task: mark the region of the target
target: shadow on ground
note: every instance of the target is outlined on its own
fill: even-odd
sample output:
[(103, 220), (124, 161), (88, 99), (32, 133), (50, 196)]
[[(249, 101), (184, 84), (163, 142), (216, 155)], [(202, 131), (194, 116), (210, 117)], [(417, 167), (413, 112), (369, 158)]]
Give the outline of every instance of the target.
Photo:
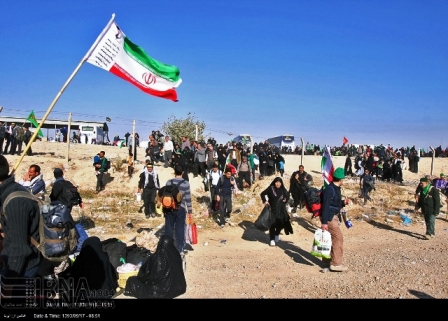
[(420, 291), (412, 290), (413, 289), (409, 290), (409, 293), (420, 299), (434, 299), (436, 298), (432, 296)]
[[(291, 242), (281, 240), (275, 244), (280, 248), (297, 263), (311, 266), (315, 265), (323, 267), (321, 260), (311, 255), (308, 249), (305, 250), (297, 246)], [(248, 241), (257, 241), (266, 244), (266, 246), (269, 246), (269, 235), (265, 232), (259, 230), (255, 228), (253, 222), (247, 221), (243, 221), (238, 224), (243, 230), (242, 239)], [(299, 224), (309, 230), (314, 234), (315, 227), (307, 222), (303, 219), (299, 219), (300, 223)], [(311, 248), (311, 239), (310, 241), (310, 250)]]
[(426, 238), (421, 234), (420, 234), (413, 232), (395, 228), (386, 224), (378, 222), (372, 220), (366, 222), (378, 228), (389, 230), (402, 234), (407, 235), (413, 237), (417, 239), (423, 240)]

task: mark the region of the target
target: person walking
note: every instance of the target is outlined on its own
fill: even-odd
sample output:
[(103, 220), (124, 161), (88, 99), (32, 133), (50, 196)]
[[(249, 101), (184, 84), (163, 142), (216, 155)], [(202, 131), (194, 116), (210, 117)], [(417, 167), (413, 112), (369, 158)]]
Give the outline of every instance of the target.
[(341, 220), (339, 215), (341, 208), (352, 202), (348, 198), (342, 201), (341, 191), (341, 187), (345, 178), (344, 169), (339, 167), (333, 172), (333, 181), (323, 190), (322, 199), (321, 230), (328, 231), (331, 235), (332, 244), (330, 253), (331, 259), (323, 258), (323, 262), (326, 267), (329, 265), (330, 270), (338, 272), (346, 271), (348, 268), (343, 263), (343, 235), (339, 227)]
[[(49, 196), (51, 202), (58, 201), (67, 206), (70, 210), (70, 213), (73, 207), (73, 204), (69, 202), (64, 193), (64, 185), (72, 185), (72, 183), (65, 179), (63, 173), (62, 169), (58, 168), (55, 168), (53, 172), (54, 178), (55, 178), (55, 182), (53, 184), (51, 192)], [(84, 206), (81, 195), (78, 193), (79, 200), (79, 204), (78, 204), (81, 209), (84, 209)]]
[(187, 212), (192, 215), (192, 206), (191, 191), (189, 182), (182, 178), (183, 174), (183, 168), (178, 165), (174, 167), (175, 174), (175, 178), (171, 179), (166, 182), (166, 186), (172, 185), (177, 185), (180, 193), (182, 194), (182, 200), (179, 209), (171, 212), (164, 212), (165, 220), (165, 235), (170, 237), (174, 237), (175, 232), (175, 243), (176, 248), (182, 256), (184, 255), (185, 239), (185, 234), (186, 218)]
[(103, 179), (104, 173), (107, 172), (107, 160), (105, 157), (105, 151), (100, 151), (94, 158), (93, 165), (95, 168), (95, 172), (97, 180), (96, 189), (96, 193), (98, 193), (105, 188), (104, 186)]
[(439, 214), (440, 210), (440, 196), (439, 191), (435, 187), (430, 184), (430, 180), (426, 177), (420, 178), (421, 191), (419, 195), (415, 208), (416, 213), (420, 207), (425, 220), (426, 230), (425, 239), (429, 239), (435, 237), (435, 217)]
[(266, 206), (270, 206), (271, 210), (274, 214), (277, 220), (271, 226), (269, 230), (270, 246), (275, 246), (280, 240), (280, 233), (283, 228), (286, 235), (293, 234), (292, 227), (290, 223), (290, 219), (286, 209), (286, 205), (289, 200), (290, 194), (286, 189), (281, 178), (277, 176), (271, 183), (260, 195), (262, 201)]
[(360, 178), (359, 187), (360, 185), (361, 195), (363, 196), (364, 200), (364, 206), (367, 202), (367, 200), (372, 201), (372, 199), (369, 195), (369, 193), (373, 190), (375, 190), (375, 180), (373, 176), (371, 174), (370, 169), (366, 169), (364, 173)]
[(217, 204), (216, 195), (216, 186), (217, 186), (222, 175), (222, 171), (219, 170), (219, 166), (218, 164), (214, 164), (212, 169), (209, 174), (210, 190), (210, 195), (211, 211), (214, 212), (216, 211), (216, 202)]
[(231, 169), (227, 166), (225, 170), (224, 175), (219, 179), (217, 184), (215, 193), (217, 202), (220, 202), (220, 224), (221, 228), (225, 228), (225, 223), (230, 222), (230, 215), (232, 211), (232, 193), (236, 185), (236, 181), (232, 174)]
[(238, 165), (237, 170), (237, 175), (239, 188), (242, 192), (244, 190), (245, 184), (249, 189), (251, 186), (251, 178), (252, 168), (249, 162), (248, 161), (247, 156), (242, 156), (241, 161)]
[(141, 193), (143, 190), (142, 199), (143, 197), (145, 215), (147, 219), (151, 217), (155, 218), (156, 214), (155, 205), (155, 200), (157, 191), (160, 187), (159, 180), (157, 173), (153, 169), (153, 164), (149, 163), (139, 176), (138, 193)]
[(171, 142), (169, 135), (165, 136), (165, 141), (163, 145), (164, 161), (164, 167), (167, 168), (169, 167), (169, 162), (171, 161), (173, 150), (174, 152), (174, 146), (172, 140)]

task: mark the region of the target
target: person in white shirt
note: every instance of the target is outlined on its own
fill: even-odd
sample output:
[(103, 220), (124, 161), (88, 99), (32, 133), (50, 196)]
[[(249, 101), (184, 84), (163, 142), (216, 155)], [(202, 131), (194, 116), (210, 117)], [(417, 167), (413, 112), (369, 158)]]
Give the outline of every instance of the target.
[(165, 137), (165, 141), (163, 146), (164, 158), (164, 167), (167, 168), (169, 167), (169, 162), (171, 159), (174, 148), (172, 141), (170, 140), (168, 135), (166, 136)]
[(211, 199), (211, 209), (213, 212), (216, 211), (216, 192), (215, 194), (216, 187), (222, 175), (222, 170), (221, 172), (218, 168), (218, 164), (214, 164), (209, 174), (210, 189)]

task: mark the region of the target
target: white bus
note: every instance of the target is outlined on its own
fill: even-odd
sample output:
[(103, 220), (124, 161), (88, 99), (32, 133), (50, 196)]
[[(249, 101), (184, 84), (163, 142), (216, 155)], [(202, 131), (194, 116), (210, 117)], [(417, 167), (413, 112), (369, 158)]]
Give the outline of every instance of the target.
[(86, 125), (80, 125), (80, 139), (82, 144), (93, 144), (91, 143), (99, 144), (103, 144), (103, 130), (102, 126)]
[(273, 145), (280, 149), (280, 151), (287, 150), (290, 146), (293, 152), (295, 148), (294, 135), (285, 134), (280, 136), (274, 137), (267, 139), (270, 145)]
[(237, 136), (231, 141), (238, 143), (240, 142), (250, 148), (251, 154), (253, 151), (253, 140), (250, 134), (241, 134)]

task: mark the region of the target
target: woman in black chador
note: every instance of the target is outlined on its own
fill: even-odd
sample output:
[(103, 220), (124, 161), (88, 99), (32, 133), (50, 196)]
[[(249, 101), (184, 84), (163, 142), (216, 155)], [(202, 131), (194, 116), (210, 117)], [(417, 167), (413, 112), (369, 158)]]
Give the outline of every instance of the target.
[(293, 234), (292, 227), (290, 223), (290, 219), (286, 209), (286, 204), (289, 200), (290, 194), (286, 189), (281, 178), (277, 176), (266, 189), (260, 194), (262, 201), (265, 205), (269, 205), (276, 218), (275, 223), (271, 226), (269, 230), (270, 242), (270, 246), (275, 246), (276, 242), (280, 241), (279, 235), (282, 229), (284, 229), (286, 235)]

